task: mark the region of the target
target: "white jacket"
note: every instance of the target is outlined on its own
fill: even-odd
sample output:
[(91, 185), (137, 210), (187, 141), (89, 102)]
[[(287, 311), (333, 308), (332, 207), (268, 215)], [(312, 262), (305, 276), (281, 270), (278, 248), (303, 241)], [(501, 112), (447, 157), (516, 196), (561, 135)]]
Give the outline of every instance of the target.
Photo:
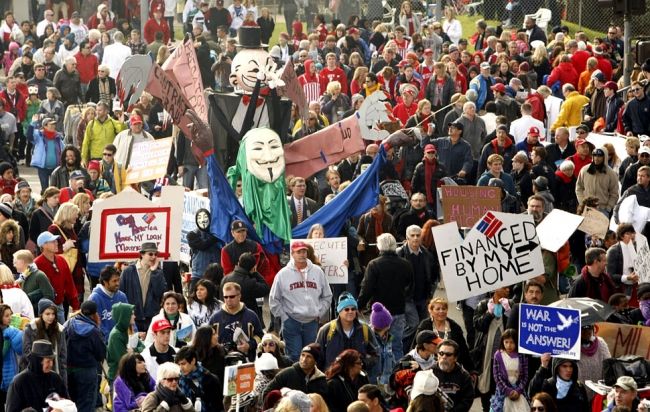
[[(177, 336), (179, 331), (184, 330), (183, 334), (185, 334), (187, 330), (186, 328), (190, 328), (190, 332), (180, 340), (189, 344), (193, 339), (196, 331), (196, 327), (188, 314), (179, 312), (180, 318), (171, 334), (169, 345), (176, 348)], [(144, 343), (147, 348), (153, 344), (154, 338), (152, 327), (155, 322), (159, 320), (165, 319), (164, 310), (161, 309), (160, 313), (152, 318), (152, 320), (148, 329)], [(152, 377), (156, 375), (149, 370), (149, 371)]]
[(17, 287), (2, 289), (2, 295), (3, 303), (9, 305), (14, 313), (30, 319), (34, 319), (34, 312), (32, 304), (27, 295), (23, 290)]
[(117, 79), (120, 70), (123, 64), (127, 57), (132, 56), (131, 48), (123, 44), (119, 43), (115, 43), (109, 45), (105, 47), (101, 64), (108, 66), (110, 70), (109, 74), (113, 79)]

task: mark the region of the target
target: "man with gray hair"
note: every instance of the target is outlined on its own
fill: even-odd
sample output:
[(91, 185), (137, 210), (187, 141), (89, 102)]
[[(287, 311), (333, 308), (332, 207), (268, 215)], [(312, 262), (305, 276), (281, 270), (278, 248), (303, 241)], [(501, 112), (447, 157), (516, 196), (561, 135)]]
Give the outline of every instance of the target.
[(389, 333), (393, 336), (392, 345), (392, 350), (397, 360), (403, 356), (403, 337), (406, 323), (405, 312), (407, 297), (412, 296), (413, 278), (413, 268), (408, 261), (398, 256), (396, 252), (397, 243), (392, 234), (384, 233), (377, 237), (377, 246), (380, 256), (369, 262), (361, 285), (361, 289), (358, 300), (358, 305), (361, 310), (367, 309), (368, 303), (380, 302), (391, 314), (393, 318)]
[(101, 64), (108, 66), (110, 70), (110, 75), (113, 79), (117, 79), (120, 70), (126, 58), (132, 55), (132, 49), (124, 44), (124, 33), (118, 31), (113, 34), (113, 39), (114, 43), (109, 45), (104, 48), (104, 52)]
[(459, 119), (455, 122), (463, 124), (463, 137), (470, 145), (472, 149), (472, 157), (475, 163), (474, 168), (475, 168), (482, 149), (483, 143), (487, 134), (485, 122), (477, 114), (477, 105), (472, 102), (466, 102), (463, 106), (463, 113)]
[(397, 255), (410, 262), (413, 269), (413, 283), (412, 294), (407, 297), (405, 309), (406, 321), (406, 327), (404, 335), (403, 344), (405, 352), (410, 349), (417, 327), (421, 321), (429, 316), (427, 308), (428, 301), (433, 295), (435, 291), (437, 280), (436, 260), (431, 252), (421, 246), (422, 242), (422, 230), (420, 226), (416, 225), (410, 225), (406, 230), (406, 243), (397, 249)]
[(61, 99), (66, 107), (73, 104), (79, 104), (83, 102), (82, 97), (81, 83), (79, 73), (77, 70), (77, 62), (75, 56), (70, 56), (64, 59), (64, 66), (55, 74), (53, 82), (55, 87), (58, 89), (61, 95)]

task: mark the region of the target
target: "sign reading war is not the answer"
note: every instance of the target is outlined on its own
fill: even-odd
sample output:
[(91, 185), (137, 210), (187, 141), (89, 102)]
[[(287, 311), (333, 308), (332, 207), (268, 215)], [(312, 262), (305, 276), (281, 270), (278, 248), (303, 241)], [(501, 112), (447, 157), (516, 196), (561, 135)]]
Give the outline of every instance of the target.
[(581, 313), (579, 309), (561, 308), (526, 304), (522, 303), (520, 307), (519, 342), (519, 353), (537, 355), (549, 353), (554, 357), (558, 357), (579, 360), (581, 354), (580, 347)]
[(544, 273), (542, 256), (532, 216), (520, 214), (512, 214), (497, 212), (487, 212), (472, 228), (464, 239), (460, 236), (458, 223), (451, 222), (432, 228), (432, 232), (437, 248), (438, 257), (449, 301), (458, 301), (532, 278)]

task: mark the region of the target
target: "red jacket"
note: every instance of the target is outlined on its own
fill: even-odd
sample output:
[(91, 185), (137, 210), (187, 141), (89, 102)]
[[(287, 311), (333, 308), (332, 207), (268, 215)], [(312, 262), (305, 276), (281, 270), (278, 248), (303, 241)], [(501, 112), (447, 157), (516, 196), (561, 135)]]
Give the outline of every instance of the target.
[(574, 171), (574, 177), (578, 177), (580, 170), (584, 167), (592, 163), (592, 159), (590, 155), (584, 158), (586, 159), (581, 159), (579, 155), (577, 153), (575, 154), (570, 156), (565, 160), (569, 160), (573, 162), (575, 166)]
[(54, 264), (41, 254), (33, 260), (38, 269), (44, 272), (49, 280), (54, 290), (55, 294), (54, 303), (58, 305), (63, 303), (64, 297), (68, 301), (75, 311), (79, 309), (80, 305), (78, 299), (77, 294), (68, 265), (65, 259), (59, 255), (54, 256), (55, 259)]
[(25, 120), (26, 115), (27, 111), (26, 100), (26, 96), (21, 93), (16, 89), (15, 93), (13, 98), (10, 97), (6, 89), (0, 93), (0, 97), (4, 100), (4, 107), (5, 111), (12, 113), (16, 118), (19, 123)]
[[(62, 204), (67, 202), (71, 200), (75, 195), (79, 193), (75, 191), (71, 188), (69, 187), (65, 187), (61, 189), (59, 202)], [(87, 189), (84, 189), (84, 192), (88, 195), (89, 195), (91, 202), (94, 201), (94, 196), (93, 196), (91, 191)]]
[(561, 62), (558, 66), (553, 69), (547, 80), (547, 84), (550, 88), (556, 81), (560, 81), (561, 85), (568, 83), (572, 84), (577, 90), (578, 88), (579, 75), (571, 62)]
[(322, 93), (326, 91), (328, 83), (332, 81), (339, 81), (341, 85), (341, 93), (347, 96), (348, 92), (348, 88), (347, 77), (344, 71), (340, 67), (336, 67), (333, 71), (324, 66), (319, 75), (321, 88)]
[(409, 118), (417, 111), (417, 103), (413, 102), (408, 108), (404, 103), (405, 102), (400, 102), (394, 107), (393, 111), (393, 115), (398, 118), (401, 122), (402, 126), (404, 126)]
[(578, 50), (573, 54), (571, 59), (574, 67), (575, 67), (577, 73), (581, 73), (586, 70), (587, 64), (587, 60), (591, 57), (591, 53), (585, 50)]
[(163, 43), (166, 44), (170, 41), (170, 30), (168, 25), (166, 19), (162, 18), (159, 24), (151, 17), (146, 23), (144, 27), (144, 39), (147, 44), (152, 44), (155, 40), (155, 32), (163, 32)]
[(545, 108), (544, 99), (539, 93), (531, 93), (526, 101), (526, 102), (531, 104), (532, 108), (532, 114), (531, 112), (532, 117), (543, 122), (545, 121), (546, 117), (546, 112)]
[(98, 61), (97, 56), (91, 53), (87, 56), (83, 56), (82, 52), (78, 52), (74, 57), (76, 58), (77, 62), (77, 69), (79, 73), (81, 84), (88, 84), (97, 76), (98, 70)]
[(613, 68), (612, 67), (611, 61), (607, 58), (602, 56), (597, 55), (595, 56), (598, 61), (597, 69), (598, 68), (604, 74), (606, 82), (612, 79)]

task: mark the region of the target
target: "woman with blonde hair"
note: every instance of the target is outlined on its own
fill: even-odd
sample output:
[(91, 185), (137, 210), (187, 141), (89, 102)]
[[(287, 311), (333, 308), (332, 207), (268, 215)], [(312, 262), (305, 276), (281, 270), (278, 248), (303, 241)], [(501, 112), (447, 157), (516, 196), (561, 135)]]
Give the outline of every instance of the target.
[(78, 207), (79, 211), (79, 215), (76, 223), (75, 224), (75, 229), (78, 233), (83, 225), (88, 219), (90, 215), (91, 201), (91, 197), (86, 193), (78, 193), (72, 198), (71, 202)]
[(329, 412), (329, 409), (325, 401), (322, 396), (316, 393), (311, 393), (307, 396), (309, 396), (311, 400), (311, 407), (310, 412)]
[(369, 71), (367, 67), (363, 66), (358, 66), (354, 71), (353, 77), (350, 82), (350, 90), (352, 97), (356, 94), (360, 94), (364, 87), (366, 75), (367, 75)]
[(0, 265), (0, 289), (2, 289), (2, 302), (10, 306), (13, 312), (27, 318), (32, 319), (34, 318), (34, 309), (30, 300), (26, 293), (15, 282), (13, 274), (7, 265)]
[(419, 33), (421, 29), (421, 25), (420, 18), (417, 14), (413, 12), (411, 2), (407, 0), (402, 2), (400, 9), (399, 18), (399, 25), (406, 29), (406, 35), (410, 37), (411, 36), (416, 33)]
[(330, 124), (340, 121), (343, 117), (343, 113), (347, 112), (351, 107), (350, 98), (341, 92), (341, 84), (337, 81), (332, 81), (328, 83), (326, 93), (321, 96), (321, 111), (327, 118)]
[(84, 289), (84, 279), (85, 257), (83, 253), (80, 253), (78, 236), (75, 227), (80, 214), (79, 207), (70, 201), (60, 206), (51, 224), (47, 230), (51, 233), (60, 237), (57, 239), (58, 249), (57, 254), (62, 255), (68, 264), (79, 298), (79, 302), (83, 302)]
[(618, 156), (614, 147), (613, 144), (608, 142), (609, 143), (604, 143), (603, 146), (607, 151), (608, 158), (608, 164), (612, 169), (616, 171), (619, 170), (622, 161), (621, 160)]
[(447, 6), (445, 9), (445, 19), (443, 25), (443, 31), (447, 34), (454, 45), (458, 45), (458, 43), (462, 36), (462, 26), (460, 22), (456, 17), (456, 13), (455, 9), (451, 6)]
[(545, 75), (549, 75), (551, 72), (551, 66), (548, 55), (548, 52), (545, 46), (542, 44), (537, 46), (534, 50), (532, 55), (530, 58), (530, 64), (532, 68), (537, 74), (537, 79), (543, 79)]

